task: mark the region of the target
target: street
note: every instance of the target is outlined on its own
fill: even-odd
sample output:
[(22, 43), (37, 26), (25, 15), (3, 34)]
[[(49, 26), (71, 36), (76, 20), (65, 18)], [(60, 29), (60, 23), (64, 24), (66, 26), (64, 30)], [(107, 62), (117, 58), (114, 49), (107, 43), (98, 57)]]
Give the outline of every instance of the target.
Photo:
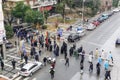
[[(120, 18), (120, 13), (117, 13), (104, 22), (94, 30), (92, 31), (87, 31), (87, 33), (81, 40), (76, 42), (76, 44), (77, 48), (81, 46), (82, 45), (86, 55), (90, 53), (90, 51), (92, 51), (94, 52), (96, 48), (98, 48), (100, 52), (103, 48), (107, 54), (110, 50), (111, 51), (113, 56), (114, 62), (114, 66), (112, 67), (111, 76), (112, 79), (110, 80), (120, 80), (120, 64), (119, 62), (120, 50), (118, 46), (116, 49), (115, 44), (115, 39), (116, 41), (117, 37), (120, 37), (120, 21), (119, 16)], [(104, 79), (104, 75), (105, 73), (103, 65), (101, 65), (101, 72), (99, 77), (96, 76), (96, 67), (97, 59), (94, 58), (93, 63), (93, 73), (89, 73), (89, 69), (88, 56), (85, 56), (84, 71), (83, 75), (80, 75), (80, 59), (81, 58), (77, 59), (73, 56), (69, 58), (70, 60), (70, 65), (69, 67), (65, 66), (65, 64), (64, 55), (62, 54), (61, 53), (59, 57), (57, 57), (57, 60), (55, 68), (55, 76), (53, 80), (102, 80)], [(47, 66), (42, 68), (42, 69), (38, 71), (31, 77), (26, 77), (26, 78), (19, 76), (17, 80), (50, 80), (50, 74), (49, 72), (50, 66), (48, 63)], [(6, 53), (8, 57), (7, 59), (10, 59), (12, 57), (19, 61), (17, 62), (17, 66), (16, 70), (12, 73), (17, 73), (19, 70), (20, 66), (19, 60), (20, 62), (20, 58), (17, 54), (16, 56), (16, 48), (13, 49)], [(43, 56), (48, 55), (54, 56), (53, 55), (53, 53), (48, 52), (44, 52), (46, 50), (43, 50), (43, 52), (42, 56), (40, 58), (41, 62)], [(9, 66), (8, 65), (8, 64), (11, 65), (9, 62), (6, 62), (7, 69), (12, 71), (11, 67)], [(73, 45), (72, 43), (68, 43), (68, 50)], [(29, 61), (35, 61), (30, 59), (29, 59)], [(62, 45), (59, 42), (60, 46)], [(28, 48), (30, 47), (27, 44)], [(3, 71), (2, 73), (5, 75)], [(8, 76), (10, 76), (9, 73)], [(104, 64), (103, 62), (102, 64)]]
[[(80, 46), (82, 44), (84, 49), (85, 49), (87, 55), (91, 50), (95, 51), (95, 48), (104, 49), (106, 53), (107, 52), (112, 51), (113, 56), (114, 60), (114, 68), (113, 66), (111, 74), (112, 80), (118, 80), (120, 79), (119, 74), (120, 76), (119, 69), (120, 71), (119, 67), (120, 65), (118, 59), (119, 61), (119, 54), (118, 54), (120, 51), (119, 47), (117, 48), (115, 48), (115, 41), (118, 36), (119, 38), (120, 31), (120, 27), (119, 29), (120, 23), (119, 24), (120, 20), (118, 17), (120, 16), (120, 15), (120, 13), (114, 15), (113, 16), (102, 24), (95, 30), (92, 32), (88, 32), (84, 38), (83, 36), (83, 39), (81, 41), (77, 42), (77, 46)], [(96, 71), (95, 67), (96, 67), (95, 65), (97, 61), (95, 61), (93, 65), (94, 65), (93, 73), (91, 74), (89, 74), (88, 68), (89, 65), (87, 61), (88, 60), (86, 56), (85, 60), (85, 64), (84, 73), (82, 77), (82, 79), (80, 79), (80, 73), (79, 75), (80, 68), (80, 64), (79, 66), (80, 60), (78, 59), (77, 61), (74, 57), (70, 58), (70, 67), (68, 67), (66, 68), (64, 64), (65, 62), (65, 61), (61, 59), (65, 58), (61, 55), (57, 60), (57, 62), (55, 70), (56, 70), (55, 72), (55, 76), (54, 80), (102, 80), (104, 79), (104, 75), (105, 73), (102, 65), (102, 68), (101, 73), (99, 78), (97, 77), (96, 76)], [(32, 78), (30, 78), (31, 80), (35, 78), (37, 79), (35, 80), (49, 80), (50, 78), (49, 69), (50, 67), (48, 66), (42, 70), (37, 72)]]

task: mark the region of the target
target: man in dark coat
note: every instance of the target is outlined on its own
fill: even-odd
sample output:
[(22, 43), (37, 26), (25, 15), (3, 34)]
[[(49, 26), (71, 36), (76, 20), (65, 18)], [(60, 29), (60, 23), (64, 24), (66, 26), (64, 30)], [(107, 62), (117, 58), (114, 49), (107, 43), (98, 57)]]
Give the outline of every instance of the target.
[(1, 59), (1, 70), (5, 69), (4, 68), (4, 63)]
[(11, 63), (12, 63), (13, 69), (15, 69), (16, 60), (15, 62), (14, 58)]
[(59, 56), (59, 46), (57, 44), (56, 49), (56, 56)]
[(28, 62), (28, 56), (26, 55), (24, 57), (26, 65)]
[(43, 58), (44, 66), (46, 66), (47, 60), (47, 58), (45, 57)]
[(69, 58), (67, 56), (66, 60), (65, 65), (68, 65), (69, 68)]
[(78, 50), (79, 53), (83, 51), (83, 47), (81, 46)]
[(35, 56), (35, 60), (38, 61), (39, 61), (39, 55), (36, 51)]
[(69, 55), (72, 56), (73, 54), (73, 47), (71, 47), (69, 51)]
[(99, 61), (96, 65), (97, 75), (98, 77), (100, 74), (100, 65)]
[(51, 79), (55, 78), (54, 77), (54, 75), (55, 71), (54, 68), (52, 68), (50, 69)]

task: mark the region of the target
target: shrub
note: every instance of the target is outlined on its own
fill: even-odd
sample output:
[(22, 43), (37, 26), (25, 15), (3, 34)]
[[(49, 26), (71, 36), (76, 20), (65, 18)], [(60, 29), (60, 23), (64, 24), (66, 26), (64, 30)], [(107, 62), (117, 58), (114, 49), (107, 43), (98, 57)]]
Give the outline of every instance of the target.
[(14, 34), (12, 26), (8, 25), (5, 25), (6, 35), (7, 40), (8, 39), (13, 37)]
[(47, 29), (47, 25), (42, 25), (42, 29)]

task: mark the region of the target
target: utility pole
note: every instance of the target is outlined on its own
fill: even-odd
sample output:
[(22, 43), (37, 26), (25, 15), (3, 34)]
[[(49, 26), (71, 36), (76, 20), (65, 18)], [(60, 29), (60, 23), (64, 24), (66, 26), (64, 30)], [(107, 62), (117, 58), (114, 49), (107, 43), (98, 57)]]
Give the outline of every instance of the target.
[(85, 0), (83, 0), (82, 5), (82, 28), (84, 25), (84, 4)]

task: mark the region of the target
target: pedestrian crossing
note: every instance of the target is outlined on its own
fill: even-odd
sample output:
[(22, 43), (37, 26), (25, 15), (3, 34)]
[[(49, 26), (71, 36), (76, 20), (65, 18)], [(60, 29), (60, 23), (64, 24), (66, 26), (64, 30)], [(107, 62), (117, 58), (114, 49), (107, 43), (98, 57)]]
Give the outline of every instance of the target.
[(15, 80), (37, 80), (37, 78), (29, 79), (32, 77), (24, 77), (20, 76), (14, 79)]
[(104, 77), (95, 77), (97, 76), (90, 74), (92, 73), (88, 74), (90, 73), (85, 73), (81, 74), (80, 72), (76, 72), (74, 76), (73, 74), (73, 77), (69, 80), (104, 80)]

